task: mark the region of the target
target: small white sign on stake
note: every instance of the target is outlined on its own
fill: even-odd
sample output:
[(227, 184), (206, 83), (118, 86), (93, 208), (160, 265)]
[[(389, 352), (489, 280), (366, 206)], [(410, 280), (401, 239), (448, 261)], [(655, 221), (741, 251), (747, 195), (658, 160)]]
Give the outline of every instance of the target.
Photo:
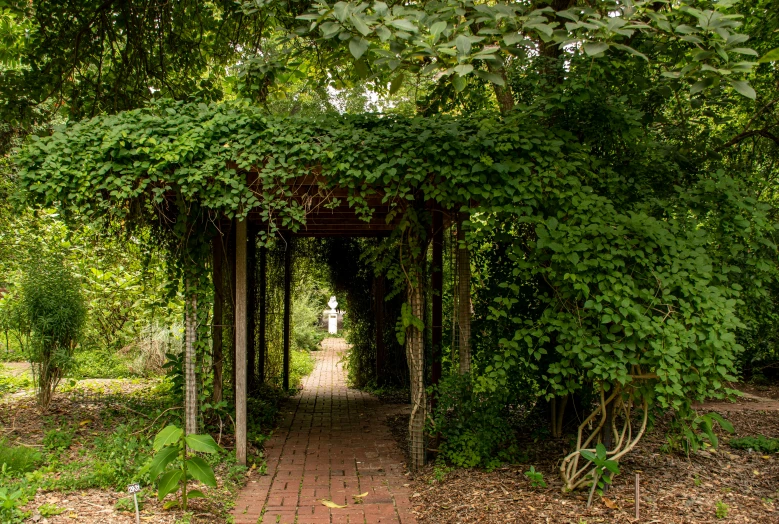
[(139, 483), (135, 483), (128, 486), (128, 492), (133, 495), (136, 517), (136, 524), (140, 524), (140, 518), (138, 502), (137, 497), (137, 493), (140, 492), (141, 488)]

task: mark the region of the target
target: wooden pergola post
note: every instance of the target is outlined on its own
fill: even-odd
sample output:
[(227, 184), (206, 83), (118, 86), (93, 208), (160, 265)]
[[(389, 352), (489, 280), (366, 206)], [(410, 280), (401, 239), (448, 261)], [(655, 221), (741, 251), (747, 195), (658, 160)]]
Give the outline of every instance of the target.
[[(432, 258), (431, 277), (432, 293), (431, 302), (432, 310), (431, 341), (432, 345), (431, 358), (431, 385), (438, 385), (442, 374), (441, 348), (443, 331), (442, 297), (443, 291), (443, 218), (441, 210), (436, 208), (432, 213)], [(435, 395), (431, 399), (431, 405), (435, 405)]]
[(374, 311), (375, 319), (374, 326), (375, 330), (376, 356), (376, 378), (378, 386), (382, 386), (387, 382), (383, 379), (386, 371), (386, 348), (384, 342), (384, 311), (385, 293), (384, 289), (385, 285), (385, 279), (384, 275), (374, 276), (373, 286), (374, 296)]
[(196, 434), (198, 429), (197, 424), (198, 403), (197, 392), (197, 380), (195, 368), (196, 354), (197, 320), (197, 294), (192, 288), (189, 276), (185, 284), (186, 295), (185, 300), (185, 345), (184, 364), (185, 386), (185, 435)]
[(226, 253), (226, 262), (230, 272), (229, 279), (230, 303), (232, 315), (232, 323), (230, 333), (230, 338), (231, 342), (230, 346), (231, 374), (231, 386), (232, 398), (236, 399), (236, 355), (235, 351), (236, 345), (236, 321), (235, 317), (236, 309), (236, 234), (237, 222), (234, 220), (231, 222)]
[[(426, 448), (424, 437), (424, 428), (426, 416), (426, 399), (424, 383), (424, 332), (412, 324), (407, 328), (406, 337), (406, 352), (410, 375), (411, 413), (409, 421), (409, 438), (411, 463), (412, 469), (417, 469), (425, 464)], [(424, 298), (418, 273), (415, 279), (409, 282), (407, 291), (408, 299), (412, 315), (419, 319), (424, 319)]]
[(458, 302), (459, 352), (459, 370), (460, 374), (470, 373), (471, 363), (471, 350), (470, 346), (471, 318), (470, 280), (471, 276), (469, 252), (464, 229), (464, 222), (467, 218), (467, 213), (459, 213), (457, 225), (457, 240)]
[(215, 405), (223, 399), (223, 334), (224, 330), (223, 321), (224, 287), (222, 267), (224, 255), (224, 244), (221, 232), (218, 232), (212, 240), (212, 281), (214, 290), (213, 305), (212, 348), (212, 365), (214, 378), (212, 400)]
[(267, 324), (267, 248), (264, 246), (260, 248), (259, 275), (259, 328), (258, 351), (258, 373), (257, 377), (260, 384), (264, 384), (265, 378), (265, 362), (267, 350), (266, 328)]
[(283, 323), (283, 371), (282, 384), (285, 391), (289, 391), (290, 365), (290, 331), (291, 309), (291, 279), (292, 249), (292, 238), (288, 236), (284, 256), (284, 300)]
[(255, 234), (256, 228), (248, 224), (247, 229), (247, 342), (247, 390), (251, 395), (256, 389), (256, 320), (257, 300), (256, 253), (257, 251)]
[(247, 220), (236, 221), (235, 272), (236, 289), (235, 306), (235, 359), (234, 363), (235, 373), (235, 397), (236, 415), (235, 422), (236, 442), (235, 446), (237, 463), (246, 465), (247, 457), (247, 338), (248, 331), (247, 323)]

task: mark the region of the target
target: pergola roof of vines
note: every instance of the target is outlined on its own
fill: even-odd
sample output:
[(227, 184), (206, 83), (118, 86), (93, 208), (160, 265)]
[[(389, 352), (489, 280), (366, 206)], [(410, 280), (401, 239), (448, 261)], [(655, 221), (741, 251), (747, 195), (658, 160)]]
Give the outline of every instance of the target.
[(562, 181), (576, 192), (582, 191), (577, 177), (566, 176), (581, 168), (585, 158), (570, 135), (548, 129), (530, 112), (517, 111), (508, 117), (492, 113), (455, 117), (408, 118), (384, 115), (341, 115), (316, 118), (270, 117), (257, 108), (240, 104), (205, 104), (162, 101), (148, 107), (70, 124), (47, 137), (34, 139), (20, 155), (21, 181), (38, 203), (57, 206), (68, 212), (138, 223), (166, 221), (175, 225), (183, 215), (215, 219), (247, 216), (263, 225), (261, 236), (287, 230), (305, 234), (362, 234), (392, 230), (410, 210), (434, 203), (448, 211), (476, 205), (479, 209), (534, 214), (541, 193)]

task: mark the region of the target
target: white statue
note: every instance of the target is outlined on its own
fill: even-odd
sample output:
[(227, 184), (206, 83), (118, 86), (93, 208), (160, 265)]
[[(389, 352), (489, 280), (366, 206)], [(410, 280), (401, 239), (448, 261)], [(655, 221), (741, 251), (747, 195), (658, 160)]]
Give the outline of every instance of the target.
[(331, 309), (329, 313), (328, 326), (328, 332), (331, 334), (337, 334), (337, 321), (338, 317), (336, 309), (338, 305), (335, 296), (331, 296), (328, 305)]

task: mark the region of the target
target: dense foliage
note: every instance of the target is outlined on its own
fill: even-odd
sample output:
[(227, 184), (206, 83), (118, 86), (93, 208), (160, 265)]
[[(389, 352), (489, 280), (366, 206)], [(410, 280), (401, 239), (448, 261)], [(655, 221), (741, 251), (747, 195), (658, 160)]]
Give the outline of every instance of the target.
[[(461, 465), (491, 465), (512, 444), (507, 415), (519, 405), (536, 414), (548, 407), (561, 419), (565, 406), (614, 412), (620, 420), (634, 420), (633, 409), (670, 408), (694, 423), (690, 401), (718, 395), (741, 373), (760, 377), (777, 359), (776, 175), (779, 116), (779, 20), (771, 1), (664, 3), (484, 3), (465, 1), (416, 4), (354, 3), (215, 2), (201, 7), (185, 1), (164, 7), (148, 1), (136, 14), (114, 3), (68, 2), (59, 18), (53, 6), (18, 6), (6, 14), (10, 28), (2, 82), (5, 112), (12, 114), (2, 131), (4, 152), (30, 131), (35, 134), (5, 179), (3, 189), (23, 188), (25, 203), (55, 208), (68, 223), (124, 232), (162, 248), (150, 266), (168, 277), (165, 330), (181, 312), (182, 277), (210, 304), (207, 245), (216, 219), (258, 213), (267, 223), (258, 244), (273, 246), (277, 229), (305, 225), (307, 206), (288, 199), (286, 182), (303, 175), (320, 175), (323, 187), (348, 187), (355, 214), (370, 217), (368, 198), (380, 194), (398, 227), (391, 237), (375, 243), (348, 242), (337, 248), (354, 263), (329, 256), (334, 284), (343, 283), (352, 317), (350, 371), (359, 386), (377, 382), (371, 291), (375, 275), (389, 278), (388, 348), (397, 318), (401, 341), (408, 327), (427, 322), (402, 305), (407, 280), (419, 285), (425, 273), (431, 219), (424, 206), (433, 202), (450, 211), (470, 208), (467, 243), (472, 252), (473, 366), (469, 377), (446, 377), (440, 388), (448, 397), (432, 415), (445, 457)], [(127, 307), (143, 265), (124, 264), (111, 307), (90, 309), (87, 337), (112, 345), (103, 333), (128, 332), (127, 341), (138, 339), (125, 317), (146, 326), (153, 307)], [(309, 347), (317, 339), (312, 325), (316, 294), (297, 293), (306, 310), (297, 310), (296, 344)], [(103, 291), (114, 286), (114, 264), (81, 274)], [(207, 337), (201, 332), (199, 376), (208, 380)], [(77, 22), (88, 19), (89, 45), (81, 46)], [(384, 107), (386, 115), (354, 115), (367, 107)], [(113, 42), (119, 27), (133, 28), (125, 42)], [(207, 325), (208, 307), (197, 309), (201, 326)], [(51, 128), (64, 115), (74, 118), (65, 127)], [(181, 51), (197, 41), (201, 54)], [(34, 32), (29, 42), (19, 39), (25, 29)], [(151, 295), (162, 296), (162, 284), (154, 284)], [(157, 19), (165, 37), (156, 39)], [(455, 350), (454, 334), (444, 342)]]

